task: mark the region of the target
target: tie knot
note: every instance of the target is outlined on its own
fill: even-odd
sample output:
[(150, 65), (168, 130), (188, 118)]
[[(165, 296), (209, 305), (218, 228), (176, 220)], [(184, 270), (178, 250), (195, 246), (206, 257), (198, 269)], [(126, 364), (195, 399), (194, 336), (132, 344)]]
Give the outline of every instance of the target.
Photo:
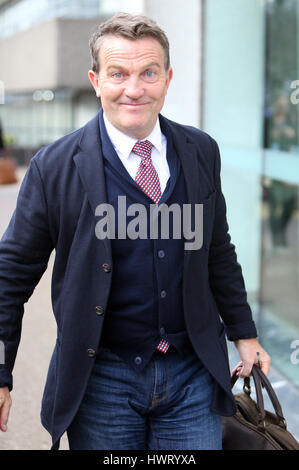
[(151, 153), (153, 145), (152, 145), (150, 141), (146, 140), (144, 141), (137, 141), (132, 150), (132, 151), (141, 157), (146, 159), (151, 156)]

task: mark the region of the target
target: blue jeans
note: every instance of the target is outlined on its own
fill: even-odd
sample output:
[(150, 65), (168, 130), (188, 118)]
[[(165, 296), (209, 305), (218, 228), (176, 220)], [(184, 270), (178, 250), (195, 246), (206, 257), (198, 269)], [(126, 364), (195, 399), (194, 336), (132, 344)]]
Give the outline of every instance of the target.
[(166, 355), (157, 351), (146, 368), (139, 375), (115, 354), (106, 349), (101, 349), (97, 358), (83, 399), (77, 414), (67, 432), (70, 450), (220, 450), (222, 446), (221, 418), (210, 411), (213, 388), (213, 380), (194, 352), (183, 360), (176, 350), (169, 350)]

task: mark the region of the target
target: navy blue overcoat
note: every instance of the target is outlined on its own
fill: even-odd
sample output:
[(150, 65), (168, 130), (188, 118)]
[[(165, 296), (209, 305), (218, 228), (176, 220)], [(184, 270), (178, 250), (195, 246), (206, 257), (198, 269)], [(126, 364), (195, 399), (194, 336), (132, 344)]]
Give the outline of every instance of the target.
[[(51, 433), (54, 449), (74, 417), (82, 400), (95, 358), (94, 352), (98, 348), (105, 314), (99, 315), (107, 306), (113, 268), (110, 240), (101, 240), (95, 236), (95, 227), (98, 220), (94, 212), (99, 204), (107, 202), (98, 114), (82, 128), (40, 149), (31, 161), (21, 186), (15, 211), (0, 243), (0, 338), (5, 344), (5, 364), (0, 366), (0, 383), (7, 383), (12, 389), (12, 372), (20, 339), (24, 306), (47, 267), (50, 254), (55, 249), (55, 259), (52, 278), (52, 305), (57, 325), (57, 338), (50, 364), (42, 402), (41, 417), (43, 425)], [(186, 250), (184, 258), (183, 289), (184, 313), (187, 331), (196, 353), (215, 379), (212, 410), (224, 416), (233, 415), (236, 411), (230, 384), (230, 375), (225, 334), (229, 340), (253, 337), (257, 335), (247, 298), (241, 269), (228, 231), (225, 200), (221, 191), (219, 150), (216, 141), (201, 130), (170, 121), (160, 115), (160, 120), (171, 132), (183, 169), (189, 204), (203, 203), (203, 246), (197, 250)]]

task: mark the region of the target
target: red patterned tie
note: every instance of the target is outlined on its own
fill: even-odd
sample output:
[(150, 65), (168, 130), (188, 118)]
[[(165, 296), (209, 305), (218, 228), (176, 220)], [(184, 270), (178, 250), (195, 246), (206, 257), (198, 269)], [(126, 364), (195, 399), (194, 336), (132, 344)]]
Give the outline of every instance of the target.
[[(148, 196), (149, 196), (157, 205), (161, 197), (161, 190), (159, 178), (156, 170), (153, 165), (151, 157), (152, 145), (148, 140), (143, 141), (137, 141), (132, 150), (135, 153), (141, 157), (141, 161), (135, 178), (135, 181)], [(162, 339), (158, 345), (157, 349), (165, 354), (167, 351), (170, 345), (166, 340)]]
[(158, 175), (156, 170), (153, 165), (151, 157), (152, 146), (151, 142), (146, 140), (144, 141), (137, 141), (132, 150), (135, 153), (141, 157), (141, 161), (135, 178), (135, 181), (148, 196), (149, 196), (157, 205), (161, 197), (161, 189)]

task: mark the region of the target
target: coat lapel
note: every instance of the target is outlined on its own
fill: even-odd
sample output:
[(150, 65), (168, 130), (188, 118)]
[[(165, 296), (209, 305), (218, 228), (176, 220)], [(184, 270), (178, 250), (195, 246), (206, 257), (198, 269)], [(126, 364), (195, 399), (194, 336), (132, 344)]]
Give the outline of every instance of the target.
[[(81, 180), (87, 194), (88, 199), (94, 215), (97, 206), (103, 203), (107, 203), (107, 199), (103, 161), (99, 127), (99, 119), (98, 114), (84, 126), (82, 135), (79, 144), (79, 149), (73, 158), (75, 164)], [(110, 240), (107, 238), (103, 240), (108, 255), (111, 257), (111, 245)]]
[[(172, 134), (175, 147), (181, 163), (186, 185), (188, 203), (193, 205), (202, 200), (203, 194), (202, 186), (200, 183), (200, 176), (201, 174), (198, 159), (198, 151), (194, 143), (190, 142), (182, 131), (178, 126), (174, 126), (172, 122), (160, 116), (161, 129), (167, 125)], [(184, 259), (184, 278), (186, 279), (185, 275), (188, 271), (188, 266), (192, 251), (186, 249)]]
[[(79, 144), (80, 148), (74, 158), (82, 183), (84, 186), (93, 211), (99, 203), (107, 202), (103, 163), (103, 159), (99, 127), (99, 118), (97, 114), (91, 121), (89, 121), (83, 129), (83, 133)], [(183, 132), (179, 129), (171, 124), (172, 123), (160, 115), (161, 128), (168, 126), (172, 134), (177, 153), (180, 159), (186, 183), (189, 203), (195, 203), (201, 200), (203, 195), (201, 186), (199, 183), (200, 171), (196, 147), (193, 142), (189, 142)]]
[(160, 115), (161, 128), (166, 125), (172, 134), (175, 147), (181, 163), (186, 184), (188, 201), (191, 204), (198, 203), (201, 199), (203, 195), (201, 185), (199, 184), (200, 172), (197, 153), (197, 149), (194, 143), (190, 142), (182, 131), (176, 126), (176, 127), (169, 121)]
[[(98, 114), (84, 126), (77, 153), (73, 157), (76, 166), (93, 212), (95, 214), (96, 207), (102, 203), (107, 203), (107, 199), (102, 151), (99, 126), (99, 116)], [(197, 154), (197, 149), (193, 142), (188, 141), (185, 135), (179, 127), (173, 125), (171, 122), (160, 115), (161, 128), (163, 132), (163, 126), (167, 126), (172, 134), (177, 153), (180, 159), (186, 184), (187, 191), (188, 203), (193, 204), (198, 203), (203, 197), (200, 181), (200, 169)], [(110, 241), (107, 237), (104, 241), (107, 252), (111, 257), (111, 245)]]

